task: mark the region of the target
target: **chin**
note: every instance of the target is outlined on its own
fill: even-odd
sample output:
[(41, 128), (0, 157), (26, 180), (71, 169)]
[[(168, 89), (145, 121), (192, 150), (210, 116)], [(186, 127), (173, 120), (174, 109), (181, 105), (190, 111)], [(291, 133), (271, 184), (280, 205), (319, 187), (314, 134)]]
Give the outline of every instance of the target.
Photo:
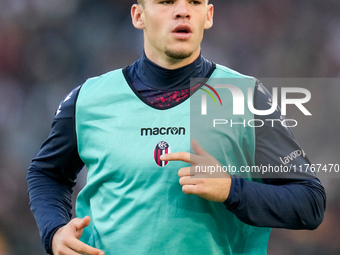
[(191, 57), (193, 53), (192, 51), (180, 51), (170, 50), (166, 50), (165, 53), (168, 57), (175, 59), (182, 60), (180, 59), (185, 59)]

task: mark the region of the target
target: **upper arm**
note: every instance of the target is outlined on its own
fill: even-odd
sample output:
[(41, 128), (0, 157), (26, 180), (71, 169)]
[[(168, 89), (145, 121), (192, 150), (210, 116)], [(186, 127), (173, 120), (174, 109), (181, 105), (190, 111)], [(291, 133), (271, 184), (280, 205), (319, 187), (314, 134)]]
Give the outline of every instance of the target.
[(42, 145), (36, 157), (32, 161), (29, 171), (38, 171), (47, 176), (67, 186), (72, 187), (75, 185), (75, 180), (78, 173), (84, 165), (78, 154), (75, 126), (75, 105), (80, 87), (78, 87), (65, 97), (65, 98), (60, 104), (57, 110), (54, 118), (49, 136)]
[[(255, 155), (255, 161), (257, 166), (282, 166), (279, 170), (272, 173), (262, 173), (262, 177), (265, 181), (272, 178), (277, 179), (301, 179), (316, 178), (315, 174), (309, 170), (310, 161), (305, 152), (297, 141), (291, 129), (283, 122), (284, 118), (281, 114), (281, 109), (278, 107), (272, 114), (265, 116), (258, 115), (254, 118), (263, 120), (264, 125), (255, 129), (256, 144)], [(258, 83), (255, 90), (254, 97), (255, 109), (264, 110), (269, 108), (272, 101), (270, 92), (260, 83)], [(267, 121), (269, 120), (277, 120), (275, 121)]]

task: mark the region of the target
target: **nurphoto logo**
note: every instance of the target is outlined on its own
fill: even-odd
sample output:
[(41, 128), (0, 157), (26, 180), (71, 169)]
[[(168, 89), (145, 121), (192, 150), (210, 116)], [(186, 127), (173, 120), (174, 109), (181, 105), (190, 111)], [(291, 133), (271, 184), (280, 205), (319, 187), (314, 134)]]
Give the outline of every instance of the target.
[[(267, 109), (256, 109), (254, 102), (254, 98), (255, 90), (258, 89), (257, 93), (261, 93), (266, 94), (266, 93), (261, 86), (244, 88), (242, 89), (238, 86), (230, 84), (223, 84), (219, 83), (214, 85), (203, 84), (205, 88), (200, 88), (207, 93), (201, 95), (201, 116), (208, 115), (209, 111), (207, 95), (214, 101), (215, 105), (218, 105), (215, 96), (217, 97), (220, 103), (220, 106), (223, 106), (222, 102), (232, 101), (232, 116), (244, 116), (246, 111), (251, 113), (256, 117), (252, 119), (243, 119), (241, 122), (239, 117), (236, 121), (232, 119), (216, 118), (213, 121), (213, 126), (230, 124), (231, 126), (236, 125), (240, 125), (254, 127), (261, 127), (265, 125), (265, 123), (270, 124), (273, 128), (276, 123), (278, 123), (285, 127), (294, 127), (298, 125), (298, 121), (294, 119), (286, 119), (287, 111), (287, 106), (291, 105), (299, 110), (304, 116), (312, 116), (312, 113), (304, 105), (311, 100), (311, 94), (309, 90), (301, 87), (273, 87), (271, 95), (268, 94)], [(269, 116), (280, 108), (281, 110), (281, 114), (279, 118), (266, 118), (262, 116)], [(228, 98), (224, 99), (223, 95), (227, 95), (224, 93), (228, 93)], [(231, 99), (229, 99), (229, 95), (231, 95)], [(279, 106), (279, 98), (281, 103)]]

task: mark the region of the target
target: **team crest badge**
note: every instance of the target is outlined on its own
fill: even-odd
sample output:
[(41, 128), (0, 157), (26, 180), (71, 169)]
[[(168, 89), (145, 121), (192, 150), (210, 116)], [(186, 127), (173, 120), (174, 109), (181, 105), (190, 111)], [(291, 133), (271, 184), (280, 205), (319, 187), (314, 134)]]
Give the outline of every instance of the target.
[(164, 141), (160, 141), (156, 146), (154, 152), (154, 159), (157, 165), (161, 167), (163, 167), (167, 165), (168, 163), (168, 161), (164, 161), (160, 160), (160, 156), (164, 154), (167, 154), (171, 152), (170, 149), (170, 147), (168, 143)]

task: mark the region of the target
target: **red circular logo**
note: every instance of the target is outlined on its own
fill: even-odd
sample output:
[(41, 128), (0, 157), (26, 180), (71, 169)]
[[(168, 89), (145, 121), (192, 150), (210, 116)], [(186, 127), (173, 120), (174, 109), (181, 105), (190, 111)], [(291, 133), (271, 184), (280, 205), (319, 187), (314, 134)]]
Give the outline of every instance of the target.
[(164, 141), (160, 141), (156, 146), (154, 150), (154, 159), (157, 165), (161, 167), (163, 167), (167, 165), (168, 161), (164, 161), (160, 160), (160, 157), (161, 155), (170, 153), (170, 147), (168, 143)]

